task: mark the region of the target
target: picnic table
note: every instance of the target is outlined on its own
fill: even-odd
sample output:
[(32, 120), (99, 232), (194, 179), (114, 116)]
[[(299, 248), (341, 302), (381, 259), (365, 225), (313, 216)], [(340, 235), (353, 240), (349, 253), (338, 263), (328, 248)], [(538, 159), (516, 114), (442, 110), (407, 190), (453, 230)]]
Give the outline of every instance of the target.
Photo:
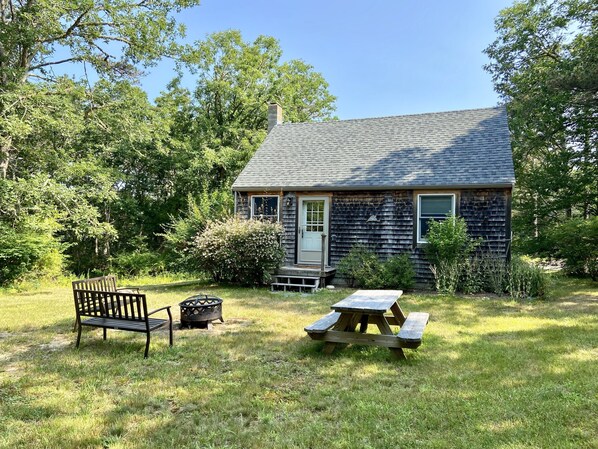
[[(326, 342), (322, 352), (331, 353), (338, 347), (344, 347), (349, 344), (372, 345), (387, 347), (396, 358), (405, 359), (403, 348), (415, 349), (421, 345), (424, 330), (429, 318), (429, 313), (415, 312), (405, 315), (398, 302), (403, 292), (399, 290), (359, 290), (331, 306), (333, 311), (304, 329), (312, 339)], [(380, 334), (367, 333), (368, 324), (375, 324), (379, 330)], [(390, 326), (400, 326), (400, 330), (396, 336)], [(359, 324), (359, 332), (355, 331)]]

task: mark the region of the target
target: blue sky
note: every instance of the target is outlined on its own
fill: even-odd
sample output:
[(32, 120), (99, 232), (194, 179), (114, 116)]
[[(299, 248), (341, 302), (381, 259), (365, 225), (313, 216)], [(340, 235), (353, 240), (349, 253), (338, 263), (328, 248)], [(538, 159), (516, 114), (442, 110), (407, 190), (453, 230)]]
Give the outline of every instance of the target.
[[(279, 40), (285, 59), (302, 59), (314, 66), (330, 84), (329, 90), (337, 97), (337, 116), (341, 119), (382, 116), (495, 106), (498, 101), (489, 76), (481, 67), (488, 61), (482, 50), (494, 40), (494, 19), (500, 10), (510, 5), (512, 0), (372, 0), (368, 1), (338, 0), (203, 0), (201, 6), (182, 12), (179, 18), (187, 27), (187, 41), (203, 40), (208, 33), (229, 29), (239, 29), (246, 40), (252, 40), (260, 34), (272, 35)], [(163, 61), (141, 81), (151, 98), (156, 97), (172, 77), (172, 64)]]

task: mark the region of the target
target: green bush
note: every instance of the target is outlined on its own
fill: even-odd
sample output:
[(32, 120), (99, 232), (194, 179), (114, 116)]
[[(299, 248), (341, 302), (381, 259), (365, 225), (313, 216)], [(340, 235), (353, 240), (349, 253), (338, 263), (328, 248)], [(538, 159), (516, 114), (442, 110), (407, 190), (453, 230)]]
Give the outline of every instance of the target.
[(565, 264), (565, 269), (568, 273), (578, 275), (589, 275), (594, 281), (598, 280), (598, 217), (594, 217), (586, 220), (582, 219), (572, 219), (553, 228), (548, 235), (548, 239), (552, 248), (552, 257), (564, 259)]
[(55, 277), (61, 275), (63, 270), (63, 263), (62, 246), (54, 236), (52, 223), (47, 222), (34, 224), (36, 226), (25, 226), (17, 229), (0, 222), (0, 285), (8, 285), (26, 279), (35, 279), (45, 277)]
[(435, 264), (430, 266), (430, 268), (434, 276), (435, 282), (435, 288), (439, 293), (454, 294), (459, 290), (463, 269), (463, 264), (458, 261), (440, 261)]
[(407, 254), (390, 257), (384, 264), (384, 288), (398, 288), (404, 290), (409, 290), (413, 288), (415, 284), (415, 273), (412, 262)]
[(283, 230), (279, 224), (234, 218), (223, 221), (215, 221), (208, 224), (204, 232), (195, 239), (191, 254), (197, 264), (198, 268), (209, 273), (215, 281), (222, 281), (245, 285), (261, 285), (269, 280), (270, 273), (278, 267), (284, 259), (284, 251), (280, 243)]
[(167, 259), (168, 266), (175, 271), (185, 271), (192, 272), (198, 268), (192, 249), (195, 237), (203, 232), (210, 220), (219, 220), (227, 218), (232, 207), (232, 197), (229, 191), (214, 191), (209, 194), (204, 191), (197, 199), (189, 196), (187, 200), (187, 211), (179, 217), (172, 217), (163, 234), (165, 254)]
[(467, 226), (465, 220), (460, 217), (450, 216), (446, 219), (441, 221), (431, 221), (428, 232), (426, 236), (427, 243), (425, 246), (425, 252), (431, 264), (437, 265), (442, 262), (451, 263), (466, 260), (479, 245), (480, 241), (471, 238), (467, 231)]
[(135, 250), (137, 251), (123, 252), (111, 258), (111, 271), (120, 276), (132, 277), (137, 276), (157, 275), (165, 272), (165, 265), (164, 258), (159, 253), (146, 250)]
[(483, 255), (482, 262), (482, 266), (484, 278), (485, 291), (501, 295), (508, 292), (508, 284), (510, 277), (510, 265), (505, 259), (503, 255), (495, 253), (487, 253)]
[(483, 256), (475, 255), (463, 261), (460, 267), (460, 276), (457, 287), (457, 290), (467, 294), (473, 294), (486, 291), (486, 274), (485, 257)]
[(341, 259), (337, 268), (339, 274), (347, 279), (348, 284), (352, 287), (379, 288), (383, 287), (385, 274), (383, 266), (375, 253), (363, 245), (354, 245), (351, 249), (348, 255)]
[(452, 294), (459, 290), (463, 290), (462, 286), (464, 277), (472, 254), (481, 241), (472, 239), (468, 234), (466, 222), (463, 218), (451, 216), (442, 221), (432, 221), (426, 236), (427, 242), (425, 246), (425, 252), (431, 265), (431, 269), (434, 275), (436, 288), (439, 292)]
[(508, 291), (512, 298), (537, 298), (541, 299), (546, 298), (548, 289), (548, 276), (542, 267), (522, 259), (518, 257), (514, 257), (511, 261), (509, 268), (508, 285)]
[(355, 245), (345, 257), (339, 262), (338, 269), (339, 274), (347, 279), (350, 286), (355, 287), (363, 287), (372, 289), (379, 288), (399, 288), (407, 290), (413, 287), (415, 282), (415, 275), (413, 267), (408, 255), (399, 255), (391, 258), (385, 262), (381, 262), (376, 254), (363, 245)]

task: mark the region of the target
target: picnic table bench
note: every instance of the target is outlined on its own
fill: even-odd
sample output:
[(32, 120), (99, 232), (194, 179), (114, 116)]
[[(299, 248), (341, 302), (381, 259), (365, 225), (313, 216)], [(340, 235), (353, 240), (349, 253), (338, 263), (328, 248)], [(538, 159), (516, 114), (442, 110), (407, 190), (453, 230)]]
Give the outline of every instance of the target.
[[(398, 300), (403, 292), (399, 290), (359, 290), (352, 295), (331, 306), (333, 311), (306, 327), (305, 330), (312, 339), (326, 342), (323, 351), (331, 354), (335, 348), (345, 346), (349, 344), (374, 345), (386, 347), (392, 352), (394, 356), (401, 359), (405, 358), (403, 348), (415, 349), (421, 345), (424, 331), (429, 319), (429, 313), (415, 312), (405, 316), (399, 305)], [(368, 324), (374, 324), (380, 329), (380, 334), (367, 333)], [(397, 336), (392, 331), (391, 325), (401, 326)], [(388, 310), (392, 311), (390, 315), (384, 315)], [(359, 332), (355, 331), (359, 324)]]
[[(150, 344), (151, 332), (165, 326), (169, 326), (169, 345), (173, 346), (173, 335), (172, 318), (170, 306), (162, 307), (148, 312), (147, 307), (146, 295), (138, 293), (138, 289), (117, 289), (114, 276), (107, 276), (73, 282), (73, 290), (76, 315), (76, 321), (75, 325), (78, 331), (76, 345), (77, 349), (80, 344), (81, 334), (83, 326), (103, 328), (103, 339), (106, 340), (107, 334), (107, 329), (112, 329), (146, 333), (146, 343), (144, 357), (147, 358)], [(161, 311), (166, 311), (169, 319), (149, 318), (154, 314)]]

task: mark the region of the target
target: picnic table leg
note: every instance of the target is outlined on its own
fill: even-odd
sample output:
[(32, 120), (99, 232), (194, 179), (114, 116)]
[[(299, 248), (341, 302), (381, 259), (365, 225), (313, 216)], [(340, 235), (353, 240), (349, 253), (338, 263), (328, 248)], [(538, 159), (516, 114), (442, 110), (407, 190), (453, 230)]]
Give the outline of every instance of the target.
[(365, 333), (367, 331), (368, 325), (369, 317), (367, 314), (363, 314), (361, 317), (360, 322), (360, 328), (359, 332), (361, 333)]
[[(382, 335), (394, 335), (386, 319), (383, 315), (378, 316), (373, 316), (369, 319), (377, 325)], [(401, 360), (405, 360), (406, 358), (402, 349), (403, 348), (389, 348), (394, 357)]]
[(336, 347), (336, 343), (326, 342), (323, 347), (322, 352), (325, 354), (332, 354), (332, 353)]
[(348, 327), (347, 325), (346, 331), (354, 332), (358, 324), (360, 324), (362, 317), (362, 315), (360, 314), (354, 314), (349, 325)]
[(391, 311), (393, 315), (401, 326), (402, 326), (406, 319), (406, 317), (400, 306), (396, 301), (391, 307)]
[[(342, 313), (339, 318), (337, 322), (332, 329), (336, 331), (345, 331), (349, 326), (350, 328), (353, 318), (353, 314)], [(324, 346), (322, 351), (326, 354), (331, 354), (336, 347), (343, 348), (348, 345), (342, 343), (326, 342)]]

